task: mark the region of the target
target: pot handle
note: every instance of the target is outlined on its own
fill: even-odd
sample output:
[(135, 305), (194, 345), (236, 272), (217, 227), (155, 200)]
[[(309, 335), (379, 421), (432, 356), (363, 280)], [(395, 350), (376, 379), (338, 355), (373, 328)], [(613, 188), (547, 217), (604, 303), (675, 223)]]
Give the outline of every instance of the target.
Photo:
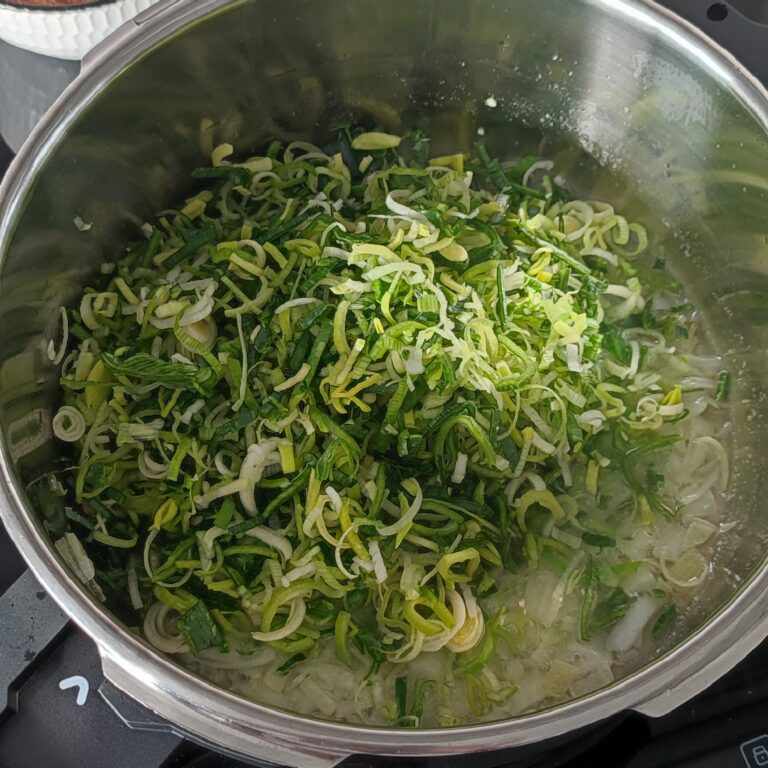
[[(660, 718), (667, 715), (679, 707), (685, 704), (696, 696), (704, 691), (722, 677), (723, 673), (722, 666), (715, 669), (709, 668), (702, 673), (685, 679), (668, 687), (658, 696), (633, 707), (632, 710), (637, 713), (652, 718)], [(734, 661), (734, 665), (741, 660), (741, 656)]]
[(663, 5), (701, 30), (729, 52), (765, 85), (768, 86), (768, 58), (764, 53), (768, 44), (768, 24), (750, 18), (737, 9), (735, 0), (731, 2), (691, 2), (691, 0), (664, 0)]
[[(137, 679), (147, 678), (140, 668), (133, 669), (124, 662), (115, 660), (108, 649), (99, 646), (102, 669), (105, 679), (99, 689), (100, 694), (126, 725), (143, 730), (169, 732), (201, 746), (240, 761), (244, 760), (258, 766), (294, 766), (298, 768), (334, 768), (351, 755), (327, 750), (320, 746), (315, 750), (311, 743), (300, 741), (301, 735), (297, 735), (297, 741), (289, 743), (262, 738), (254, 728), (245, 735), (234, 729), (231, 722), (207, 711), (202, 700), (196, 705), (181, 705), (174, 691), (162, 691), (146, 683), (140, 687), (140, 695), (136, 698)], [(178, 727), (154, 711), (153, 703), (162, 701), (164, 706), (173, 701), (185, 720), (185, 728)], [(216, 721), (220, 742), (209, 741), (195, 734), (195, 730), (210, 730), (212, 721)]]
[[(759, 607), (754, 607), (749, 615), (740, 617), (743, 629), (737, 640), (724, 647), (713, 638), (707, 647), (700, 647), (695, 651), (680, 649), (671, 653), (678, 658), (669, 660), (677, 671), (669, 680), (665, 689), (660, 693), (632, 707), (633, 711), (649, 717), (657, 718), (666, 715), (704, 691), (728, 673), (763, 642), (768, 642), (768, 603), (764, 601)], [(715, 659), (712, 663), (706, 663), (707, 658)], [(661, 659), (658, 663), (663, 664), (665, 660)]]

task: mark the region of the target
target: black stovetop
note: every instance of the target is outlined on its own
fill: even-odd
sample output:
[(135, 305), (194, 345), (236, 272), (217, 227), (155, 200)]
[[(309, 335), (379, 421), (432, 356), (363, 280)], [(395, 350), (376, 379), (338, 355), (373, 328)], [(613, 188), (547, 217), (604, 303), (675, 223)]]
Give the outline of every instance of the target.
[[(104, 680), (95, 646), (85, 635), (73, 627), (46, 595), (25, 567), (0, 523), (0, 768), (244, 768), (244, 763), (192, 743)], [(357, 756), (344, 762), (345, 766), (457, 768), (727, 768), (768, 768), (768, 642), (762, 644), (730, 673), (693, 700), (665, 717), (654, 719), (626, 712), (555, 746), (541, 745), (527, 750), (435, 761)], [(714, 3), (703, 0), (667, 0), (662, 3), (686, 15), (731, 49), (764, 80), (768, 75), (768, 57), (765, 53), (768, 31), (756, 22), (768, 22), (767, 0), (732, 0), (728, 3)], [(13, 155), (0, 137), (0, 179)], [(0, 118), (4, 103), (3, 84), (0, 77)]]

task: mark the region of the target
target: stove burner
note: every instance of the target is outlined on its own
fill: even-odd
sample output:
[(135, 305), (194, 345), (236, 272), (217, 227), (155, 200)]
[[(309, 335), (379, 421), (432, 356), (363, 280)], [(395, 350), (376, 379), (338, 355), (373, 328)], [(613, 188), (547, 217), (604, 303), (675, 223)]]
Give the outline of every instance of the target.
[[(73, 627), (24, 566), (0, 524), (0, 768), (136, 768), (248, 768), (246, 763), (196, 744), (104, 679), (96, 646)], [(764, 643), (730, 673), (692, 701), (660, 719), (651, 719), (629, 711), (562, 740), (507, 751), (446, 759), (387, 758), (359, 755), (344, 760), (343, 768), (555, 768), (687, 768), (768, 768), (768, 643)], [(768, 8), (767, 0), (732, 0), (727, 3), (708, 3), (697, 0), (662, 0), (663, 4), (704, 29), (743, 61), (756, 75), (768, 82), (768, 58), (764, 54)], [(60, 62), (37, 57), (28, 114), (18, 116), (23, 122), (47, 96), (34, 89), (41, 83), (58, 81), (67, 74)], [(0, 136), (0, 179), (13, 155)], [(12, 49), (0, 42), (6, 65), (15, 56)], [(19, 104), (18, 82), (11, 104)], [(0, 78), (0, 88), (7, 87), (8, 78)]]

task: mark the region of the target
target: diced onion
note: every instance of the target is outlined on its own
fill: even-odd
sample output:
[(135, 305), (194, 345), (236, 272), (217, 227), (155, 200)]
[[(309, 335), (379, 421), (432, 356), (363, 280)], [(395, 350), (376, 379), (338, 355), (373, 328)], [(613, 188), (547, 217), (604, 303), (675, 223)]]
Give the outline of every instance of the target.
[(644, 630), (660, 606), (659, 601), (649, 596), (641, 596), (629, 608), (624, 617), (618, 621), (609, 634), (605, 644), (608, 650), (617, 653), (625, 653), (640, 643)]
[(388, 576), (388, 572), (386, 567), (377, 541), (370, 542), (368, 547), (372, 562), (377, 582), (381, 584), (387, 580)]
[(468, 457), (465, 453), (459, 452), (457, 458), (451, 478), (451, 482), (455, 484), (463, 483), (466, 473)]
[(286, 561), (290, 560), (293, 553), (293, 547), (288, 538), (284, 535), (280, 534), (265, 526), (257, 526), (247, 530), (246, 533), (249, 537), (258, 539), (272, 548), (279, 552)]

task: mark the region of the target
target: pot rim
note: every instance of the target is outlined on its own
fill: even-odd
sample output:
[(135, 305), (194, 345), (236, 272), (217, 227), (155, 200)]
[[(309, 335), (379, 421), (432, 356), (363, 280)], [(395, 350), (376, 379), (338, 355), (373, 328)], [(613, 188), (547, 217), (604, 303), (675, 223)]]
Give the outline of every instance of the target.
[[(34, 516), (23, 507), (21, 489), (13, 477), (4, 435), (0, 437), (0, 517), (35, 576), (64, 611), (97, 643), (108, 679), (146, 706), (206, 742), (226, 745), (236, 754), (304, 765), (331, 765), (350, 754), (363, 752), (387, 755), (444, 755), (505, 748), (526, 744), (589, 725), (625, 709), (660, 715), (698, 693), (746, 655), (768, 633), (768, 608), (761, 599), (768, 587), (768, 572), (763, 563), (720, 609), (673, 649), (604, 689), (540, 712), (496, 722), (439, 729), (401, 729), (335, 723), (293, 714), (252, 702), (217, 687), (170, 661), (111, 617), (59, 562)], [(36, 175), (76, 121), (102, 92), (132, 63), (171, 36), (209, 14), (223, 13), (249, 0), (165, 0), (124, 25), (84, 61), (82, 73), (47, 112), (19, 152), (0, 187), (0, 244), (10, 238), (24, 199), (33, 186)], [(768, 135), (768, 92), (735, 58), (690, 23), (650, 0), (584, 0), (589, 5), (601, 7), (658, 34), (671, 45), (685, 51), (693, 62), (730, 90), (742, 101)]]

